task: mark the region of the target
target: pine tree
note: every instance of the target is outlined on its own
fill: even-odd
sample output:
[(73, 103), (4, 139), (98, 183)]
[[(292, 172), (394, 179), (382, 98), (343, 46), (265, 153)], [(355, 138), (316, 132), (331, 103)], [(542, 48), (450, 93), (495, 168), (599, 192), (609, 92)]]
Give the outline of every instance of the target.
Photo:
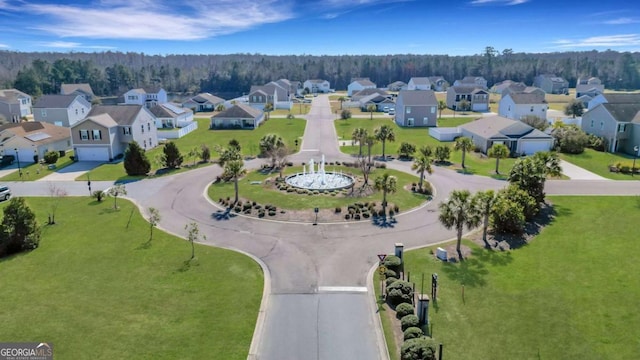
[(124, 158), (124, 166), (127, 174), (131, 176), (142, 175), (146, 175), (150, 170), (151, 166), (149, 160), (147, 159), (145, 151), (141, 148), (137, 142), (134, 141), (130, 142), (128, 147), (125, 151)]
[(162, 159), (164, 166), (170, 169), (173, 169), (180, 166), (183, 161), (183, 157), (174, 142), (167, 142), (164, 147), (163, 150), (164, 155), (163, 155)]

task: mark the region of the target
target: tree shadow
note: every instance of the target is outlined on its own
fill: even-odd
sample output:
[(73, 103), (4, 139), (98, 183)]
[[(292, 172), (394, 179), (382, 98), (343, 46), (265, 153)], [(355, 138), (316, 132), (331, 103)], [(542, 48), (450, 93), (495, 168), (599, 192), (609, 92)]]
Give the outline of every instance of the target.
[(474, 258), (483, 263), (488, 263), (494, 266), (505, 266), (513, 262), (513, 258), (510, 252), (495, 251), (490, 249), (475, 248), (471, 251)]
[(486, 285), (486, 279), (485, 279), (489, 272), (481, 261), (475, 258), (471, 258), (464, 261), (455, 263), (443, 263), (442, 269), (449, 279), (465, 286), (474, 287), (481, 287)]
[(149, 240), (139, 245), (136, 249), (137, 250), (145, 250), (151, 248), (152, 244), (152, 242), (150, 238)]
[(395, 218), (391, 217), (379, 216), (377, 216), (372, 218), (372, 224), (380, 228), (394, 228), (397, 223), (397, 221)]
[(199, 266), (198, 261), (197, 263), (197, 258), (192, 258), (194, 259), (190, 259), (183, 261), (180, 267), (178, 267), (174, 273), (184, 273), (188, 271), (193, 267)]
[(460, 174), (467, 175), (475, 175), (476, 173), (476, 171), (470, 168), (463, 168), (461, 169), (456, 169), (456, 172)]
[(525, 224), (524, 232), (521, 234), (493, 234), (492, 238), (488, 240), (490, 249), (509, 250), (517, 249), (526, 245), (541, 232), (543, 228), (553, 223), (557, 216), (570, 216), (572, 213), (570, 209), (546, 203), (543, 203), (539, 212), (533, 219)]
[(229, 220), (237, 216), (236, 214), (231, 211), (231, 208), (225, 208), (225, 210), (217, 210), (216, 212), (212, 213), (211, 217), (216, 220), (219, 221)]

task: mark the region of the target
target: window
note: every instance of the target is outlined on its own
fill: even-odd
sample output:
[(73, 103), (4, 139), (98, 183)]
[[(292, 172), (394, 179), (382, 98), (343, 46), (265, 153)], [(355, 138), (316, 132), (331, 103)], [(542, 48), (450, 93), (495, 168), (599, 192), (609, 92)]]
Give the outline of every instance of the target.
[(533, 112), (534, 110), (534, 106), (531, 106), (530, 111)]
[(86, 141), (89, 139), (88, 130), (79, 130), (80, 138), (81, 140)]
[(144, 124), (141, 124), (141, 132), (144, 133)]
[(414, 118), (407, 118), (407, 123), (406, 121), (407, 126), (411, 126), (410, 127), (414, 126)]
[(406, 114), (411, 114), (411, 108), (412, 107), (408, 106), (406, 108)]
[(618, 132), (622, 133), (625, 132), (626, 128), (626, 124), (619, 124), (618, 127)]
[(144, 139), (143, 146), (146, 150), (147, 144), (146, 139), (145, 141)]
[(600, 123), (600, 129), (603, 130), (604, 128), (604, 123), (602, 120)]
[(81, 110), (82, 115), (83, 114), (85, 113), (85, 109), (83, 107)]
[(148, 126), (147, 127), (149, 132), (151, 129), (151, 123), (147, 123)]
[(56, 121), (55, 120), (54, 125), (59, 126), (63, 126), (63, 125), (62, 121)]
[(77, 108), (75, 109), (75, 113), (77, 116), (79, 112)]
[(595, 127), (594, 126), (594, 120), (591, 120), (590, 125), (591, 128)]
[(92, 131), (92, 138), (95, 140), (100, 140), (102, 139), (101, 134), (101, 130), (95, 129), (93, 130)]
[(129, 95), (128, 98), (128, 100), (137, 100), (137, 96), (135, 96)]
[(431, 107), (431, 113), (434, 114), (435, 114), (436, 110), (436, 107)]
[(153, 147), (152, 143), (152, 139), (150, 137), (149, 140), (149, 146), (152, 147)]
[(41, 111), (41, 115), (42, 117), (46, 117), (47, 116), (47, 112), (46, 109), (42, 109)]
[(131, 128), (129, 127), (123, 127), (123, 134), (126, 135), (131, 135)]

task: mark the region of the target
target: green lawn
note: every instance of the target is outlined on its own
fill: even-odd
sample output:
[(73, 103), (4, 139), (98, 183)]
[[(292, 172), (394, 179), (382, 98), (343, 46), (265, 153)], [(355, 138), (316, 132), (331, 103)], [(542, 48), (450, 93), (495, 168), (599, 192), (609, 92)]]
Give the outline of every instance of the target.
[[(262, 294), (263, 276), (259, 265), (246, 256), (230, 251), (196, 244), (196, 258), (189, 266), (184, 263), (192, 255), (189, 242), (156, 230), (150, 246), (144, 246), (149, 237), (149, 226), (132, 203), (118, 199), (121, 209), (114, 212), (112, 198), (100, 204), (86, 197), (62, 198), (56, 214), (57, 225), (43, 227), (41, 246), (32, 252), (0, 260), (3, 288), (0, 297), (3, 308), (0, 338), (10, 341), (41, 341), (53, 343), (56, 359), (142, 359), (201, 359), (205, 358), (246, 359), (255, 326)], [(45, 223), (50, 205), (50, 198), (27, 198), (28, 205), (36, 212), (39, 224)], [(125, 227), (132, 213), (130, 227)]]
[[(559, 153), (562, 159), (608, 179), (619, 180), (636, 180), (640, 179), (640, 176), (631, 176), (631, 174), (614, 173), (609, 171), (609, 166), (618, 162), (628, 163), (630, 167), (633, 161), (633, 157), (625, 154), (615, 153), (601, 152), (586, 148), (582, 154), (571, 154)], [(640, 167), (640, 161), (636, 163)]]
[[(182, 138), (174, 140), (184, 157), (184, 164), (193, 164), (195, 159), (187, 156), (188, 151), (195, 147), (199, 148), (203, 144), (208, 146), (212, 151), (212, 159), (218, 156), (213, 150), (214, 145), (227, 146), (229, 140), (234, 139), (238, 140), (242, 148), (242, 154), (254, 156), (259, 152), (259, 139), (270, 132), (280, 135), (291, 149), (295, 148), (294, 139), (302, 137), (306, 123), (304, 119), (293, 119), (273, 118), (254, 130), (209, 130), (209, 118), (198, 118), (198, 129)], [(105, 164), (93, 170), (89, 174), (92, 180), (122, 180), (131, 179), (125, 173), (123, 162), (112, 164)], [(156, 159), (163, 154), (163, 146), (161, 145), (145, 153), (152, 164), (152, 171), (156, 170), (161, 167)], [(86, 180), (84, 176), (78, 180)]]
[(31, 162), (27, 163), (21, 162), (22, 178), (20, 176), (19, 172), (17, 171), (14, 172), (1, 178), (0, 177), (0, 181), (21, 181), (19, 180), (30, 181), (37, 180), (51, 174), (60, 169), (65, 167), (73, 163), (69, 156), (65, 156), (58, 159), (56, 163), (56, 169), (52, 170), (49, 169), (47, 164), (40, 164)]
[[(375, 119), (361, 119), (336, 120), (335, 125), (338, 136), (346, 140), (350, 140), (354, 129), (360, 127), (365, 128), (372, 135), (375, 128), (385, 124), (392, 126), (395, 134), (395, 142), (387, 142), (385, 150), (386, 155), (398, 156), (398, 150), (402, 142), (409, 142), (419, 147), (425, 145), (434, 147), (444, 144), (449, 146), (453, 149), (453, 142), (441, 142), (432, 137), (428, 133), (428, 128), (413, 128), (401, 127), (389, 120)], [(461, 168), (462, 152), (452, 151), (450, 160), (453, 164), (449, 167), (459, 171), (471, 174), (496, 177), (494, 178), (504, 179), (510, 170), (516, 159), (509, 158), (500, 160), (500, 175), (495, 175), (495, 168), (496, 160), (476, 153), (467, 153), (465, 161), (466, 170)], [(474, 118), (449, 118), (438, 120), (445, 126), (457, 126), (474, 120)], [(358, 154), (359, 150), (359, 146), (345, 146), (340, 149), (347, 154)], [(382, 155), (382, 144), (378, 143), (372, 147), (372, 154), (377, 155)], [(363, 154), (367, 152), (366, 147), (363, 147)]]
[[(434, 259), (427, 249), (405, 252), (405, 270), (411, 273), (411, 279), (419, 279), (422, 273), (427, 279), (434, 272), (439, 274), (438, 302), (430, 305), (430, 316), (434, 338), (444, 344), (444, 359), (636, 359), (640, 346), (638, 339), (638, 326), (640, 318), (637, 308), (640, 295), (640, 264), (632, 254), (640, 252), (635, 222), (629, 220), (640, 215), (640, 201), (634, 197), (552, 197), (558, 217), (528, 246), (509, 252), (491, 252), (473, 245), (473, 257), (461, 263), (443, 263)], [(465, 286), (463, 301), (461, 285)]]
[[(308, 209), (316, 207), (324, 208), (344, 207), (358, 201), (363, 202), (374, 201), (380, 204), (382, 200), (382, 193), (378, 193), (365, 197), (360, 198), (331, 196), (327, 194), (323, 195), (309, 195), (293, 193), (273, 189), (267, 185), (252, 185), (251, 182), (260, 181), (264, 184), (264, 180), (269, 177), (276, 178), (278, 174), (263, 175), (258, 171), (253, 171), (239, 181), (239, 197), (255, 201), (263, 205), (271, 204), (284, 209)], [(396, 193), (387, 195), (387, 201), (391, 204), (397, 204), (402, 212), (421, 204), (426, 200), (426, 196), (403, 189), (407, 184), (418, 183), (419, 177), (389, 169), (374, 169), (370, 176), (370, 183), (374, 182), (376, 177), (386, 172), (398, 177), (398, 189)], [(221, 198), (234, 197), (234, 182), (212, 184), (208, 190), (209, 197), (216, 202)], [(356, 176), (360, 176), (361, 172), (355, 168), (326, 165), (326, 171), (342, 171), (346, 174), (351, 173)], [(301, 166), (287, 168), (286, 174), (302, 172)]]

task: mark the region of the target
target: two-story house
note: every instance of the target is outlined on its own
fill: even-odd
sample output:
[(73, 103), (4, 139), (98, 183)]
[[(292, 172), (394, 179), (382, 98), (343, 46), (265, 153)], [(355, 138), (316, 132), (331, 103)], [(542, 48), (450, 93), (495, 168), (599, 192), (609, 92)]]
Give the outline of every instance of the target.
[(114, 105), (112, 106), (97, 106), (93, 107), (87, 118), (71, 126), (72, 143), (77, 161), (111, 161), (123, 153), (131, 141), (136, 141), (143, 149), (148, 150), (158, 145), (157, 131), (154, 116), (142, 105)]
[(217, 96), (213, 95), (209, 93), (201, 93), (182, 102), (181, 106), (185, 108), (193, 110), (195, 112), (211, 112), (216, 110), (219, 105), (225, 105), (225, 100)]
[(576, 98), (579, 98), (584, 95), (588, 95), (592, 98), (600, 94), (604, 93), (604, 86), (601, 81), (601, 80), (596, 77), (581, 77), (577, 79), (576, 88)]
[(412, 77), (409, 81), (407, 85), (407, 90), (431, 90), (432, 86), (432, 85), (428, 77)]
[(32, 114), (32, 99), (30, 95), (16, 89), (2, 89), (0, 92), (0, 120), (4, 120), (8, 122), (20, 122), (22, 118)]
[(396, 107), (395, 122), (400, 126), (404, 126), (411, 127), (416, 126), (420, 127), (437, 126), (438, 109), (438, 103), (433, 90), (404, 90), (399, 92), (396, 102)]
[(604, 93), (595, 97), (590, 101), (589, 101), (587, 109), (591, 109), (602, 103), (617, 104), (625, 104), (640, 103), (640, 93)]
[(542, 89), (545, 93), (552, 94), (568, 94), (568, 88), (569, 84), (568, 81), (561, 77), (553, 74), (544, 74), (534, 77), (534, 86)]
[(321, 93), (329, 93), (331, 89), (330, 88), (330, 82), (326, 80), (318, 79), (310, 79), (303, 82), (303, 89), (308, 92), (312, 94)]
[(355, 78), (357, 79), (353, 79), (351, 83), (347, 86), (347, 96), (351, 96), (355, 93), (365, 89), (372, 89), (377, 88), (376, 84), (372, 82), (369, 78)]
[(489, 110), (489, 95), (487, 90), (475, 85), (468, 86), (460, 85), (447, 88), (447, 92), (446, 103), (449, 108), (459, 111), (476, 111), (481, 112)]
[(535, 116), (546, 121), (547, 117), (548, 103), (546, 102), (545, 97), (534, 93), (509, 93), (500, 99), (498, 112), (500, 116), (515, 120), (520, 120), (526, 116)]
[(256, 109), (263, 110), (268, 103), (272, 105), (274, 109), (291, 109), (293, 104), (292, 99), (292, 95), (288, 88), (276, 82), (270, 82), (270, 83), (260, 86), (255, 85), (251, 86), (248, 96), (248, 104)]
[(608, 146), (608, 151), (613, 152), (622, 152), (631, 155), (635, 155), (634, 146), (640, 146), (640, 103), (637, 102), (633, 103), (601, 103), (595, 106), (583, 114), (581, 126), (585, 132), (605, 139)]
[(150, 108), (160, 103), (167, 103), (167, 93), (163, 88), (159, 87), (148, 87), (144, 88), (138, 88), (130, 90), (124, 94), (124, 104), (131, 105), (142, 105), (149, 109)]
[(428, 78), (432, 86), (432, 90), (437, 91), (439, 92), (446, 91), (449, 86), (449, 83), (441, 76), (430, 76)]
[(390, 91), (394, 91), (396, 92), (401, 90), (405, 90), (407, 89), (407, 85), (405, 82), (401, 81), (395, 81), (387, 85), (387, 90)]
[(454, 86), (474, 86), (487, 90), (487, 81), (484, 77), (480, 76), (466, 76), (462, 79), (457, 80), (454, 82)]
[(72, 94), (73, 95), (44, 95), (39, 98), (33, 106), (33, 113), (35, 121), (45, 122), (59, 126), (70, 127), (85, 118), (89, 113), (91, 109), (91, 103), (87, 101), (84, 96)]
[(90, 84), (86, 83), (70, 84), (64, 84), (64, 82), (61, 86), (61, 95), (80, 95), (84, 97), (91, 105), (95, 96)]

